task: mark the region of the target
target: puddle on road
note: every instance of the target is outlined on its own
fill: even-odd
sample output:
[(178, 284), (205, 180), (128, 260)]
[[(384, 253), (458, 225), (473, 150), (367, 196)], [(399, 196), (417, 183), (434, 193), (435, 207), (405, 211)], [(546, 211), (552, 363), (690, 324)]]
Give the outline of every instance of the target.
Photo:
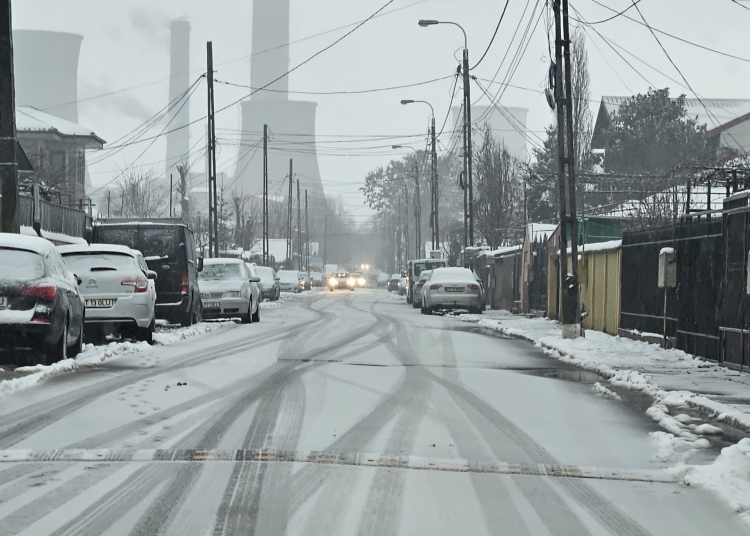
[(567, 381), (590, 384), (605, 381), (603, 377), (594, 372), (577, 369), (530, 369), (526, 370), (519, 370), (518, 372), (525, 374)]

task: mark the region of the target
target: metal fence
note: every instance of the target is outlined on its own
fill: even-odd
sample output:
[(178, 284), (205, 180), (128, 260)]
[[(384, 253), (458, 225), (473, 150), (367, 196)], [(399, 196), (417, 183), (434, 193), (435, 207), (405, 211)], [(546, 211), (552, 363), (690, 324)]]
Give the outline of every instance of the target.
[(670, 226), (623, 233), (621, 271), (621, 311), (620, 328), (626, 330), (636, 330), (642, 333), (664, 334), (665, 316), (664, 301), (666, 297), (666, 336), (675, 339), (677, 328), (677, 295), (675, 289), (668, 289), (666, 293), (658, 287), (658, 259), (660, 250), (665, 247), (674, 247), (675, 227)]
[[(33, 197), (21, 195), (19, 199), (19, 219), (21, 225), (44, 231), (70, 237), (90, 239), (93, 221), (91, 216), (84, 211), (52, 203), (40, 199), (36, 201)], [(38, 210), (35, 211), (35, 205)]]
[(547, 307), (547, 299), (548, 279), (547, 275), (548, 269), (548, 259), (549, 261), (546, 236), (545, 239), (535, 241), (532, 245), (532, 256), (533, 260), (531, 269), (532, 273), (528, 287), (529, 297), (529, 308), (533, 311), (546, 311)]

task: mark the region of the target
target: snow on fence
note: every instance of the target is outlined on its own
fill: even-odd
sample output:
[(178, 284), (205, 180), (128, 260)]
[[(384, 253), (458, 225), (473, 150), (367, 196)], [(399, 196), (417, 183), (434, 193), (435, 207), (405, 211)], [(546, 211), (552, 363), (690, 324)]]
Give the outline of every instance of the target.
[(37, 200), (30, 196), (20, 195), (19, 200), (19, 218), (21, 226), (31, 228), (39, 235), (52, 240), (66, 242), (66, 237), (77, 238), (90, 238), (93, 220), (85, 211), (49, 202), (41, 199)]

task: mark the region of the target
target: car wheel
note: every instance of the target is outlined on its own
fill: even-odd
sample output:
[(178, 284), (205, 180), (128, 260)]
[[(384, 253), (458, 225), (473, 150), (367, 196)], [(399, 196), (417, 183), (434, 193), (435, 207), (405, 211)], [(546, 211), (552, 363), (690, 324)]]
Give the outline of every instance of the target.
[(433, 313), (433, 308), (431, 307), (425, 307), (425, 314), (428, 315), (432, 315)]
[(66, 319), (60, 339), (56, 343), (46, 346), (41, 353), (40, 358), (41, 363), (38, 364), (49, 366), (55, 362), (67, 359), (67, 346), (68, 326), (68, 322)]
[(153, 345), (153, 336), (155, 329), (155, 320), (153, 317), (150, 323), (146, 328), (138, 328), (136, 339), (139, 341), (147, 342), (149, 345)]
[(253, 319), (252, 310), (252, 299), (251, 299), (248, 305), (247, 313), (241, 317), (242, 324), (248, 324), (252, 323)]
[(416, 301), (412, 300), (412, 306), (414, 309), (419, 308), (419, 304)]
[(81, 328), (79, 336), (73, 346), (68, 349), (68, 355), (71, 357), (75, 357), (83, 351), (84, 327), (83, 319), (81, 322)]
[(259, 303), (256, 310), (257, 311), (253, 314), (251, 319), (253, 323), (257, 323), (260, 322), (260, 312), (261, 308)]

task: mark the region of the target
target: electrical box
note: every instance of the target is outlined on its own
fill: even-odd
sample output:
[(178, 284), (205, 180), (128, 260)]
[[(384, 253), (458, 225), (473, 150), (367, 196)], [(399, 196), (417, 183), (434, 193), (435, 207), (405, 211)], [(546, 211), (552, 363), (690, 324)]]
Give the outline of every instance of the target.
[(674, 248), (662, 248), (659, 254), (658, 287), (661, 288), (675, 288), (677, 283), (676, 264), (676, 258)]
[(524, 266), (524, 282), (526, 283), (530, 283), (534, 282), (534, 276), (533, 265), (531, 264), (527, 264), (525, 265)]

